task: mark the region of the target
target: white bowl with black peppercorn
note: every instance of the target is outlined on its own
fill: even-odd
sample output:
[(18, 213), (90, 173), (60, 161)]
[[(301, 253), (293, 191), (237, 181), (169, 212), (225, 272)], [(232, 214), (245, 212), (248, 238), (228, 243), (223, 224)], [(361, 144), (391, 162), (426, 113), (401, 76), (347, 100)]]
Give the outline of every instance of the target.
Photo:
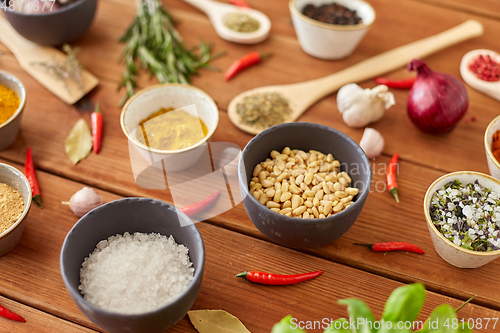
[(329, 60), (341, 59), (350, 55), (358, 45), (365, 35), (375, 19), (375, 11), (367, 2), (360, 0), (290, 0), (289, 5), (293, 23), (301, 48), (308, 54), (314, 57)]
[(460, 171), (447, 174), (437, 179), (427, 190), (424, 201), (424, 210), (430, 235), (437, 253), (448, 263), (459, 268), (475, 268), (480, 267), (500, 257), (500, 199), (500, 180), (479, 172), (469, 171)]

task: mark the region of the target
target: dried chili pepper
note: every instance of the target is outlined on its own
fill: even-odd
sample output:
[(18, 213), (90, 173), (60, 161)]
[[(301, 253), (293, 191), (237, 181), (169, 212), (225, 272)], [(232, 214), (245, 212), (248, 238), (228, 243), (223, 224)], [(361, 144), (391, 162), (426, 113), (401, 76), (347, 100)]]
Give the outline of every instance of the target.
[(4, 307), (0, 305), (0, 316), (8, 319), (20, 322), (26, 322), (24, 318), (23, 318), (19, 315), (12, 312)]
[(243, 70), (247, 68), (256, 64), (260, 63), (261, 59), (272, 55), (272, 53), (267, 53), (261, 54), (255, 51), (245, 55), (234, 62), (227, 71), (225, 75), (225, 80), (228, 81), (238, 73)]
[(243, 0), (229, 0), (230, 4), (240, 7), (247, 8), (252, 8)]
[(95, 106), (95, 110), (94, 111), (91, 115), (92, 130), (93, 142), (93, 149), (96, 154), (99, 152), (101, 144), (103, 128), (103, 117), (102, 113), (99, 108), (99, 103), (97, 102)]
[(385, 243), (374, 243), (370, 244), (354, 243), (356, 245), (360, 245), (365, 246), (372, 250), (377, 252), (396, 251), (407, 251), (422, 254), (426, 253), (422, 249), (415, 245), (409, 243), (403, 242), (387, 242)]
[(404, 89), (410, 89), (413, 85), (416, 79), (416, 77), (412, 77), (403, 79), (392, 79), (380, 77), (378, 77), (373, 80), (378, 84), (382, 84), (388, 86), (389, 88)]
[(242, 277), (252, 282), (269, 285), (286, 285), (293, 284), (309, 280), (314, 278), (320, 275), (324, 271), (318, 271), (300, 274), (292, 275), (280, 275), (276, 274), (259, 272), (251, 271), (248, 271), (237, 274), (236, 277)]
[(480, 55), (472, 61), (469, 66), (469, 70), (474, 73), (476, 77), (484, 81), (492, 82), (496, 82), (500, 80), (500, 64), (494, 61), (489, 55), (484, 56)]
[(398, 185), (396, 179), (396, 177), (398, 169), (398, 164), (399, 154), (395, 153), (392, 157), (388, 166), (387, 171), (387, 180), (388, 188), (390, 192), (395, 198), (398, 204), (400, 202), (398, 192)]
[(32, 200), (41, 208), (43, 208), (40, 192), (39, 185), (36, 176), (33, 161), (31, 149), (29, 146), (27, 149), (25, 167), (25, 174), (31, 186), (32, 190)]
[(186, 215), (190, 217), (195, 215), (202, 211), (213, 203), (217, 198), (220, 193), (220, 191), (218, 191), (213, 194), (207, 197), (207, 198), (200, 202), (181, 208), (181, 211), (185, 213)]

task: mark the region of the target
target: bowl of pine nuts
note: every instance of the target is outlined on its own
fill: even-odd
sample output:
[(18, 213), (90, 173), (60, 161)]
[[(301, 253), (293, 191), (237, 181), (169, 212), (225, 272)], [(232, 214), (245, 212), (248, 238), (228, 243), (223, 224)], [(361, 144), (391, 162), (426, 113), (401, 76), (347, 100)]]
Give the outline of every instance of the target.
[(364, 152), (355, 141), (342, 132), (327, 126), (311, 123), (295, 122), (274, 126), (262, 132), (252, 139), (243, 150), (238, 168), (239, 182), (245, 208), (252, 222), (266, 237), (281, 245), (293, 248), (312, 248), (326, 245), (341, 237), (356, 221), (366, 201), (370, 188), (372, 176), (370, 164)]

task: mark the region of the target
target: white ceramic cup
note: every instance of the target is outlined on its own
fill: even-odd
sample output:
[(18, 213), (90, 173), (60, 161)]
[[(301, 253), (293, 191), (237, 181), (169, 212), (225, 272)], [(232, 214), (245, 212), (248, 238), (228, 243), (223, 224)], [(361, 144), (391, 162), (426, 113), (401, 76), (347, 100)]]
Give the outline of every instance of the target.
[[(351, 54), (360, 42), (375, 19), (375, 11), (367, 2), (360, 0), (290, 0), (289, 5), (293, 23), (301, 48), (308, 54), (314, 57), (329, 60), (333, 60), (345, 58)], [(307, 4), (312, 4), (316, 6), (333, 3), (337, 3), (357, 12), (358, 16), (362, 19), (362, 23), (355, 25), (338, 25), (321, 22), (310, 18), (301, 13), (303, 9)]]
[(447, 174), (439, 178), (430, 185), (425, 196), (423, 206), (429, 232), (436, 251), (442, 259), (454, 266), (461, 268), (476, 268), (484, 265), (492, 261), (500, 256), (500, 250), (488, 252), (482, 252), (469, 250), (456, 245), (444, 237), (438, 229), (434, 225), (430, 216), (429, 208), (432, 197), (436, 191), (444, 187), (444, 185), (457, 179), (464, 185), (478, 181), (483, 186), (490, 189), (500, 195), (500, 181), (488, 175), (482, 173), (470, 171), (460, 171)]
[[(213, 135), (218, 125), (219, 120), (218, 107), (210, 96), (198, 88), (189, 85), (179, 84), (157, 84), (144, 89), (138, 92), (124, 105), (121, 115), (121, 126), (124, 133), (140, 155), (147, 161), (146, 167), (151, 165), (162, 170), (162, 163), (168, 173), (170, 171), (174, 172), (186, 169), (194, 165), (202, 155), (206, 148), (206, 143)], [(141, 121), (147, 118), (162, 108), (170, 108), (177, 109), (186, 107), (192, 105), (196, 105), (196, 114), (191, 115), (198, 116), (205, 124), (208, 130), (208, 134), (201, 140), (197, 143), (187, 148), (175, 150), (162, 150), (148, 147), (138, 141), (136, 137), (133, 133), (138, 128)]]

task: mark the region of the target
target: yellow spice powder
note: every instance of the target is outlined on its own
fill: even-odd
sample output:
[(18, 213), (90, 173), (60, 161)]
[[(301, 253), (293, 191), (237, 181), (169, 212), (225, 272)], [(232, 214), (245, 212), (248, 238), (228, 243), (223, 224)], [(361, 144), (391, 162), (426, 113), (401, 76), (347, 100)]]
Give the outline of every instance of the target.
[(163, 150), (176, 150), (189, 147), (197, 143), (205, 137), (208, 133), (208, 129), (200, 118), (189, 114), (186, 111), (161, 108), (163, 109), (156, 112), (149, 117), (140, 122), (141, 128), (136, 134), (138, 141), (152, 148)]
[(14, 91), (10, 89), (3, 85), (0, 85), (0, 125), (4, 123), (12, 117), (20, 105), (20, 101), (18, 97)]
[(24, 210), (24, 202), (19, 192), (14, 189), (10, 186), (4, 183), (0, 183), (0, 235), (4, 232), (14, 224), (22, 214)]

